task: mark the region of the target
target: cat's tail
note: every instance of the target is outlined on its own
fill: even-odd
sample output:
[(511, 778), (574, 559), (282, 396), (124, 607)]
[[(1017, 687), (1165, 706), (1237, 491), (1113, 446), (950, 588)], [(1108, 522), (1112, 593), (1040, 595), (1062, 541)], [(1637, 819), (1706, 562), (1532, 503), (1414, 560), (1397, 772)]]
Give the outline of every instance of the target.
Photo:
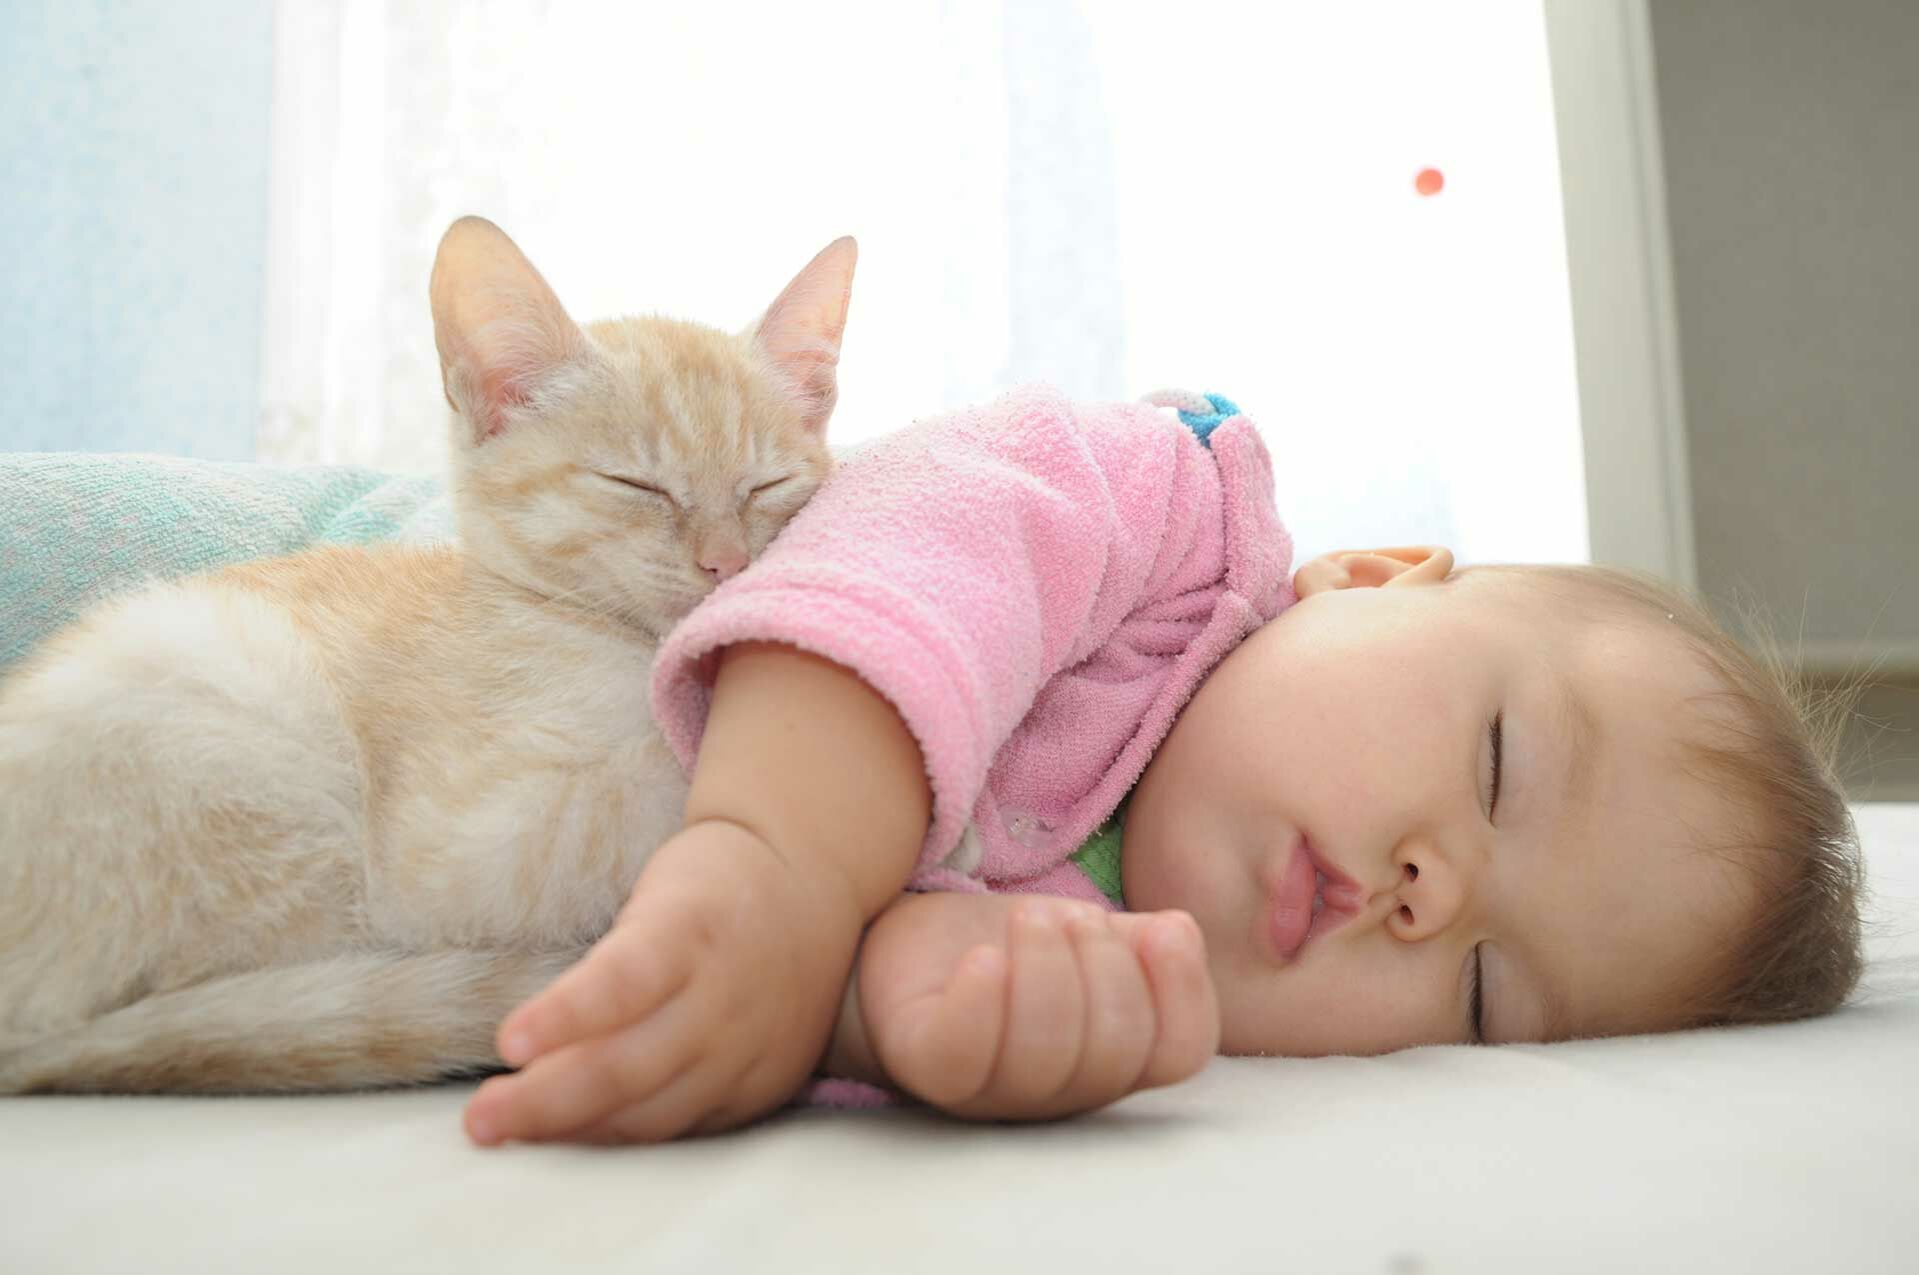
[(451, 949), (420, 953), (361, 954), (230, 975), (144, 998), (62, 1033), (26, 1043), (0, 1042), (0, 1093), (65, 1092), (280, 1092), (334, 1090), (413, 1083), (500, 1068), (493, 1041), (497, 1025), (513, 1007), (548, 984), (584, 951), (537, 953)]

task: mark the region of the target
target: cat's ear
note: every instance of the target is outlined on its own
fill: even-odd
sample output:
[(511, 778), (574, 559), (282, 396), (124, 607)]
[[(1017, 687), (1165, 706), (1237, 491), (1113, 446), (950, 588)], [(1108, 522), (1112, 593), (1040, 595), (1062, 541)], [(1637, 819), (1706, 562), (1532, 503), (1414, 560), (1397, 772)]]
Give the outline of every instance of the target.
[(566, 314), (553, 290), (507, 235), (487, 219), (469, 215), (454, 222), (441, 239), (430, 280), (429, 293), (446, 397), (471, 427), (473, 442), (483, 441), (503, 429), (513, 409), (526, 405), (544, 380), (585, 353), (586, 337)]
[(789, 283), (752, 330), (752, 337), (798, 402), (807, 430), (822, 433), (837, 399), (837, 367), (857, 255), (856, 241), (848, 235), (829, 244)]

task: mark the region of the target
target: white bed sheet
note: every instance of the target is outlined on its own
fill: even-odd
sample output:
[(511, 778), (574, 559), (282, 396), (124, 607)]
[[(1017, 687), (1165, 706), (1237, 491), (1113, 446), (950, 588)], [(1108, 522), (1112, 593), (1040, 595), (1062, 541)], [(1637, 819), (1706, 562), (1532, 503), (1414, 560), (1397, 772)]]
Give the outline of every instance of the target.
[(1870, 805), (1859, 809), (1878, 896), (1868, 986), (1857, 1004), (1824, 1021), (1770, 1028), (1535, 1047), (1425, 1049), (1377, 1059), (1219, 1060), (1194, 1082), (1058, 1126), (970, 1127), (911, 1111), (789, 1114), (738, 1136), (650, 1149), (470, 1148), (457, 1128), (465, 1087), (302, 1099), (17, 1099), (0, 1101), (0, 1272), (613, 1271), (936, 1271), (1507, 1272), (1630, 1270), (1912, 1272), (1919, 1260), (1919, 806)]

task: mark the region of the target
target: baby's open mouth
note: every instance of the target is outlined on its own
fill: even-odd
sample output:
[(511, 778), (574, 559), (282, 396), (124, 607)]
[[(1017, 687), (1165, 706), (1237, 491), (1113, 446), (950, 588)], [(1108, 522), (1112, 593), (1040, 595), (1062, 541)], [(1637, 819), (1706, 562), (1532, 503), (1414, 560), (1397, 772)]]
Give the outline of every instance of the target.
[(1344, 876), (1327, 873), (1303, 836), (1293, 849), (1282, 875), (1274, 888), (1267, 916), (1266, 931), (1277, 956), (1283, 961), (1293, 961), (1310, 940), (1331, 932), (1360, 912), (1364, 902), (1364, 891)]
[(1294, 847), (1274, 891), (1270, 906), (1269, 934), (1276, 953), (1283, 960), (1291, 960), (1305, 943), (1316, 918), (1325, 906), (1323, 877), (1317, 870), (1302, 838)]

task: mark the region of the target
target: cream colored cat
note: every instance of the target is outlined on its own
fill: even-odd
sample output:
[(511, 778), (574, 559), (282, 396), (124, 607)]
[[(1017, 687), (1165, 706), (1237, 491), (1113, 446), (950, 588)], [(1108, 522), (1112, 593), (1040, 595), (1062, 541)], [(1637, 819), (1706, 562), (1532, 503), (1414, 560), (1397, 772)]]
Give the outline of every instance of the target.
[(575, 326), (539, 274), (497, 226), (467, 217), (443, 237), (429, 289), (453, 426), (459, 549), (324, 549), (152, 587), (105, 604), (47, 643), (0, 686), (0, 1090), (281, 1090), (403, 1083), (496, 1064), (492, 1032), (506, 1011), (551, 979), (612, 923), (648, 854), (679, 825), (685, 782), (650, 721), (647, 679), (658, 639), (671, 624), (763, 548), (828, 473), (825, 433), (856, 253), (851, 238), (826, 247), (742, 336), (657, 317)]

